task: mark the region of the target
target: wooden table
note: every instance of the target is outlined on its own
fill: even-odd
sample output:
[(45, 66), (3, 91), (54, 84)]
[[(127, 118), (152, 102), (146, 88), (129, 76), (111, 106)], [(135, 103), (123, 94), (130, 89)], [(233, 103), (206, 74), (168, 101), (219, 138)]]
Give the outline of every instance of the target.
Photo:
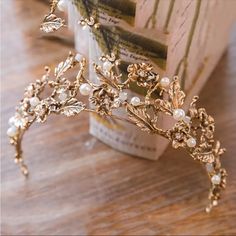
[(204, 170), (183, 152), (174, 150), (170, 146), (158, 162), (154, 162), (129, 156), (111, 149), (88, 134), (88, 114), (82, 114), (80, 118), (51, 117), (47, 123), (33, 126), (31, 130), (24, 140), (25, 156), (31, 172), (29, 180), (24, 180), (13, 162), (14, 153), (5, 135), (8, 126), (7, 121), (14, 111), (14, 107), (21, 98), (25, 86), (42, 75), (44, 65), (48, 64), (53, 66), (61, 60), (73, 46), (67, 34), (62, 37), (57, 36), (45, 37), (39, 31), (39, 25), (43, 15), (47, 12), (47, 7), (44, 1), (29, 0), (23, 1), (3, 0), (2, 4), (1, 65), (1, 148), (1, 179), (2, 206), (1, 230), (2, 234), (15, 235), (136, 235), (155, 235), (159, 234), (176, 235), (236, 234), (236, 131), (236, 31), (235, 29), (227, 51), (201, 93), (201, 105), (206, 107), (209, 113), (215, 117), (216, 123), (216, 136), (220, 137), (223, 145), (227, 147), (228, 152), (223, 156), (223, 163), (229, 172), (228, 186), (220, 205), (210, 214), (206, 214), (203, 210), (205, 206), (208, 192), (208, 180)]

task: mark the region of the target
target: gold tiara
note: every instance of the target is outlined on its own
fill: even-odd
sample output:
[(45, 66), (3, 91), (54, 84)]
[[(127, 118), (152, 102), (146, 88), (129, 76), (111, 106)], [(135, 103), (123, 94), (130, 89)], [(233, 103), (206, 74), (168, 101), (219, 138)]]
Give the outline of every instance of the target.
[[(17, 107), (15, 115), (9, 119), (10, 128), (8, 129), (7, 133), (10, 138), (10, 142), (16, 149), (15, 160), (24, 175), (28, 176), (28, 169), (23, 160), (23, 153), (21, 145), (25, 131), (28, 130), (33, 123), (41, 123), (45, 122), (50, 114), (64, 115), (68, 117), (78, 115), (82, 112), (87, 112), (94, 113), (103, 117), (109, 117), (131, 123), (143, 131), (155, 135), (159, 135), (171, 141), (174, 148), (182, 147), (187, 151), (192, 158), (202, 164), (205, 168), (210, 180), (209, 203), (206, 208), (207, 213), (218, 204), (222, 191), (226, 186), (226, 182), (227, 172), (221, 165), (220, 157), (226, 150), (220, 146), (220, 141), (214, 139), (215, 122), (212, 116), (208, 115), (204, 108), (197, 108), (196, 104), (199, 97), (194, 96), (188, 108), (184, 111), (185, 94), (181, 89), (178, 77), (175, 76), (171, 79), (167, 77), (161, 77), (154, 71), (152, 66), (146, 63), (130, 64), (127, 68), (128, 76), (121, 75), (117, 71), (120, 62), (113, 53), (110, 55), (104, 55), (100, 58), (101, 64), (93, 64), (94, 70), (98, 79), (98, 83), (93, 83), (84, 76), (86, 65), (86, 60), (79, 53), (74, 56), (71, 52), (66, 60), (59, 63), (52, 73), (50, 67), (45, 67), (45, 74), (34, 83), (31, 83), (26, 89), (23, 98)], [(165, 130), (157, 125), (159, 114), (164, 114), (173, 117), (174, 125), (169, 129)], [(130, 84), (135, 82), (138, 87), (144, 88), (146, 92), (144, 97), (141, 98), (137, 96), (129, 97)], [(73, 68), (77, 68), (78, 72), (73, 81), (66, 78), (64, 73)], [(84, 103), (79, 99), (79, 95), (88, 96), (88, 103)], [(43, 98), (43, 93), (48, 88), (51, 90), (50, 96)], [(118, 116), (116, 111), (122, 109), (125, 111), (123, 116)]]

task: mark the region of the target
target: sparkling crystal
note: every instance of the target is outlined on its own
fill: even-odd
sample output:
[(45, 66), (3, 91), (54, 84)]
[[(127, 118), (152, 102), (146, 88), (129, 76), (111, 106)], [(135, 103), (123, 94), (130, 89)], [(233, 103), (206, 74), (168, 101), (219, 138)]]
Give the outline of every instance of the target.
[(77, 53), (75, 57), (75, 58), (77, 61), (81, 61), (83, 58), (82, 54)]
[(110, 71), (112, 67), (113, 66), (111, 62), (107, 61), (106, 60), (103, 64), (103, 70), (106, 71)]
[(126, 100), (127, 100), (128, 96), (129, 95), (125, 92), (120, 92), (119, 94), (119, 98), (122, 102)]
[(38, 97), (34, 97), (30, 98), (29, 102), (30, 100), (30, 104), (33, 108), (34, 107), (38, 105), (40, 101)]
[(67, 99), (68, 95), (64, 92), (63, 92), (58, 95), (60, 96), (58, 96), (61, 101), (65, 101)]
[(212, 163), (206, 163), (205, 167), (206, 167), (207, 172), (209, 172), (209, 173), (213, 172), (214, 168)]

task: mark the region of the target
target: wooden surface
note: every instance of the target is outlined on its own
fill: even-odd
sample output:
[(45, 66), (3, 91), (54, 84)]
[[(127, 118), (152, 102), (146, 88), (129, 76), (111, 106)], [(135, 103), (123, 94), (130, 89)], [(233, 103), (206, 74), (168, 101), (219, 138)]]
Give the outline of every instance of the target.
[(216, 134), (228, 150), (222, 161), (229, 174), (227, 189), (219, 206), (209, 215), (204, 212), (208, 190), (208, 179), (203, 169), (183, 152), (174, 150), (170, 146), (158, 162), (154, 162), (122, 154), (106, 146), (92, 137), (88, 133), (88, 117), (86, 113), (74, 118), (51, 117), (47, 123), (33, 126), (24, 141), (25, 156), (31, 172), (28, 180), (23, 179), (13, 161), (14, 152), (5, 135), (7, 128), (7, 121), (14, 111), (14, 107), (20, 99), (26, 85), (41, 75), (45, 64), (53, 65), (61, 60), (73, 46), (67, 38), (67, 33), (63, 39), (55, 37), (48, 38), (42, 37), (38, 29), (41, 18), (48, 11), (44, 1), (29, 0), (25, 1), (2, 0), (1, 11), (1, 119), (1, 233), (11, 235), (149, 235), (205, 235), (209, 234), (220, 235), (229, 235), (236, 234), (236, 164), (235, 160), (236, 128), (236, 29), (233, 34), (227, 51), (201, 93), (201, 105), (207, 108), (208, 112), (214, 116), (216, 121)]

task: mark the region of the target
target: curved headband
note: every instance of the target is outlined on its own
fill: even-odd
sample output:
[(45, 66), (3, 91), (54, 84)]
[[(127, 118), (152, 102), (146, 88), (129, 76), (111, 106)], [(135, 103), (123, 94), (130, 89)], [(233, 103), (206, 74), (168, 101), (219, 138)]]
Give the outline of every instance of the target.
[[(226, 186), (227, 171), (221, 166), (220, 157), (226, 150), (220, 147), (220, 142), (214, 139), (215, 122), (212, 116), (208, 115), (204, 108), (197, 108), (196, 104), (198, 99), (198, 96), (193, 97), (192, 101), (186, 110), (182, 109), (188, 104), (185, 104), (185, 93), (181, 89), (177, 75), (171, 79), (167, 77), (161, 77), (154, 71), (152, 66), (146, 63), (132, 64), (127, 67), (128, 77), (118, 73), (119, 61), (113, 53), (110, 55), (104, 55), (100, 58), (101, 65), (94, 64), (94, 69), (98, 79), (99, 83), (93, 83), (88, 79), (84, 77), (86, 61), (81, 55), (77, 54), (75, 57), (70, 53), (66, 60), (59, 63), (52, 73), (49, 67), (45, 67), (45, 73), (42, 78), (31, 84), (26, 88), (24, 96), (19, 105), (17, 106), (15, 115), (9, 119), (10, 128), (8, 129), (7, 133), (10, 138), (10, 143), (16, 148), (15, 160), (24, 175), (28, 176), (28, 169), (23, 160), (23, 153), (21, 145), (24, 133), (28, 130), (33, 123), (41, 123), (45, 122), (50, 114), (58, 114), (68, 116), (68, 117), (78, 115), (82, 112), (87, 112), (94, 113), (103, 117), (109, 117), (121, 120), (135, 125), (140, 129), (153, 135), (159, 135), (171, 141), (173, 148), (183, 147), (192, 158), (204, 166), (209, 177), (210, 182), (209, 203), (206, 208), (207, 213), (217, 204), (221, 196), (221, 192)], [(41, 30), (48, 33), (58, 30), (65, 25), (65, 21), (54, 14), (56, 8), (60, 3), (60, 8), (63, 8), (63, 2), (56, 0), (52, 0), (49, 14), (46, 15), (41, 26)], [(164, 114), (173, 118), (173, 126), (169, 129), (165, 130), (158, 126), (157, 123), (159, 116)], [(130, 97), (127, 92), (129, 91), (131, 82), (145, 90), (145, 96), (141, 98), (137, 96)], [(81, 26), (99, 29), (100, 25), (95, 21), (93, 15), (88, 19), (82, 19), (78, 22)], [(75, 78), (72, 82), (65, 77), (65, 73), (74, 67), (78, 67), (78, 71)], [(87, 105), (79, 100), (79, 94), (88, 97)], [(43, 99), (43, 93), (47, 87), (51, 91), (50, 95)], [(118, 116), (116, 111), (122, 109), (124, 112), (122, 116)]]

